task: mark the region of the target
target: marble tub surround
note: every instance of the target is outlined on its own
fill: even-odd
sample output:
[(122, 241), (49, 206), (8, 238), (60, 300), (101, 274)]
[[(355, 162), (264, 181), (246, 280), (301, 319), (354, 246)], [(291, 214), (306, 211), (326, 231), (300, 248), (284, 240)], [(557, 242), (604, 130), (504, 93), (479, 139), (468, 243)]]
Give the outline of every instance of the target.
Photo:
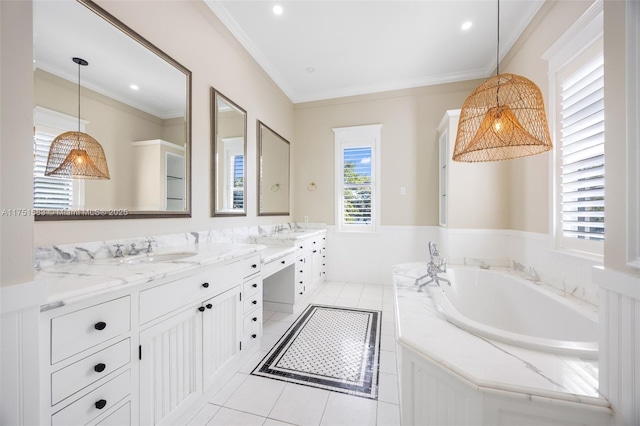
[(550, 400), (582, 404), (596, 408), (608, 409), (610, 403), (598, 393), (598, 362), (534, 351), (481, 338), (460, 329), (447, 321), (438, 311), (431, 297), (432, 285), (427, 292), (418, 293), (415, 284), (415, 279), (424, 274), (425, 266), (422, 262), (398, 265), (393, 267), (398, 339), (399, 343), (426, 357), (443, 371), (462, 378), (478, 390), (487, 389), (506, 392), (528, 399), (538, 397)]
[(127, 258), (110, 259), (106, 258), (97, 259), (91, 262), (81, 262), (57, 264), (37, 270), (35, 274), (35, 281), (44, 282), (48, 289), (47, 304), (40, 309), (44, 310), (60, 306), (131, 286), (158, 280), (174, 275), (195, 271), (201, 267), (227, 261), (237, 257), (259, 252), (267, 247), (262, 245), (250, 244), (216, 243), (202, 243), (197, 244), (184, 244), (180, 246), (172, 246), (171, 252), (187, 252), (196, 254), (182, 259), (148, 263), (127, 263)]

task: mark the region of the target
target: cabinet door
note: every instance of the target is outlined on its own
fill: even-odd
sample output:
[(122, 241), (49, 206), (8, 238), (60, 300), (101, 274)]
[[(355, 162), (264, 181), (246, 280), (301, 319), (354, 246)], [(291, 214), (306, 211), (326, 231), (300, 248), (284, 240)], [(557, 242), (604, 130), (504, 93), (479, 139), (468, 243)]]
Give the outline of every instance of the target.
[(203, 314), (198, 310), (199, 306), (193, 306), (140, 333), (141, 356), (140, 365), (140, 424), (149, 425), (156, 425), (170, 422), (180, 415), (181, 408), (186, 407), (202, 394), (202, 354), (201, 339)]
[(323, 269), (322, 266), (323, 260), (321, 252), (323, 250), (319, 247), (316, 249), (315, 247), (311, 256), (311, 275), (312, 273), (311, 282), (313, 288), (322, 280), (322, 273)]
[(215, 377), (240, 350), (240, 345), (242, 321), (242, 307), (240, 299), (240, 285), (204, 302), (205, 310), (203, 314), (203, 363), (204, 385), (205, 389), (211, 385)]

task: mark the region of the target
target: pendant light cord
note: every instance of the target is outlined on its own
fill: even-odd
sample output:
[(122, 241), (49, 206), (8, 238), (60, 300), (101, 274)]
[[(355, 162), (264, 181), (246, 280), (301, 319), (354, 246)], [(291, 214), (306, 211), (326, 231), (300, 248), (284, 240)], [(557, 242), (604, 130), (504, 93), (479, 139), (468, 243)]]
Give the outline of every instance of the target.
[(496, 75), (499, 75), (499, 54), (500, 34), (500, 1), (498, 0), (497, 3), (497, 46), (496, 71)]
[(80, 124), (81, 121), (80, 116), (80, 98), (81, 100), (80, 91), (80, 80), (81, 64), (82, 63), (78, 62), (78, 131), (79, 133), (81, 129)]

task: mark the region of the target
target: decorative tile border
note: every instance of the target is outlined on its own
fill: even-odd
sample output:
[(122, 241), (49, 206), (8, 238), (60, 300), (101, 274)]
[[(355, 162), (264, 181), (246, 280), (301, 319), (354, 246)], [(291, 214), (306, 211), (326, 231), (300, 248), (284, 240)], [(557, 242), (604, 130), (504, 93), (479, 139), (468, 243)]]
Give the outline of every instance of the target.
[(310, 305), (250, 374), (377, 400), (378, 386), (381, 322), (381, 312), (377, 311), (316, 305)]

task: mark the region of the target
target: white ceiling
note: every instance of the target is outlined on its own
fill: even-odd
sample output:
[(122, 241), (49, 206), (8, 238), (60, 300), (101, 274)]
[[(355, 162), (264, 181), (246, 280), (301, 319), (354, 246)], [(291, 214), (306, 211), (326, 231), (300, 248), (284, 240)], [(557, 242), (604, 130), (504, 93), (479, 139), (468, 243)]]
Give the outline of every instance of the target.
[[(34, 68), (38, 68), (78, 84), (78, 65), (72, 61), (72, 57), (79, 57), (88, 61), (89, 65), (81, 68), (81, 85), (97, 92), (163, 119), (185, 116), (187, 92), (185, 74), (145, 47), (75, 0), (38, 0), (33, 2), (34, 48)], [(136, 91), (130, 88), (131, 83), (136, 85), (140, 88)]]
[[(208, 5), (277, 84), (294, 103), (487, 77), (495, 70), (497, 38), (497, 0), (204, 0)], [(508, 51), (545, 0), (501, 0), (500, 5), (500, 58)], [(274, 14), (272, 9), (278, 3), (285, 11), (280, 15)], [(467, 20), (474, 25), (464, 32), (460, 27)]]

